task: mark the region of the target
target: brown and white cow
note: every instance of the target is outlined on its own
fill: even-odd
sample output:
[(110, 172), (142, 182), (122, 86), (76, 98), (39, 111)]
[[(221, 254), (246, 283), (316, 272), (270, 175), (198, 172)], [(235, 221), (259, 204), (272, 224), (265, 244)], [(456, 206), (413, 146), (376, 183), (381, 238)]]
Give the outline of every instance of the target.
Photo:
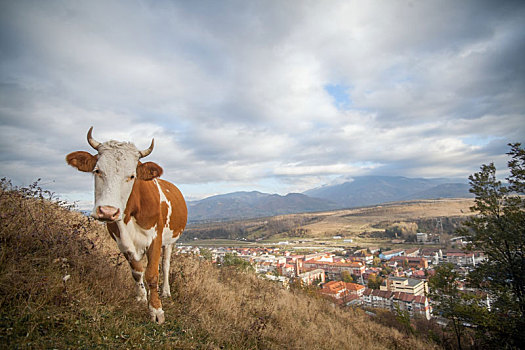
[[(106, 223), (108, 231), (130, 264), (132, 275), (136, 283), (137, 300), (147, 302), (147, 294), (143, 279), (145, 278), (149, 291), (149, 309), (152, 321), (159, 323), (164, 323), (164, 314), (158, 292), (159, 266), (161, 251), (163, 249), (163, 274), (162, 297), (170, 296), (169, 273), (172, 248), (184, 229), (187, 221), (187, 208), (184, 198), (176, 186), (159, 178), (164, 170), (154, 162), (143, 163), (138, 160), (152, 153), (154, 145), (154, 139), (148, 149), (141, 151), (136, 148), (134, 144), (127, 142), (109, 141), (101, 143), (92, 138), (92, 126), (87, 135), (88, 143), (99, 152), (95, 155), (81, 151), (70, 153), (66, 158), (67, 163), (81, 171), (94, 173), (95, 183), (95, 203), (91, 216)], [(141, 260), (146, 253), (148, 260), (145, 272)]]

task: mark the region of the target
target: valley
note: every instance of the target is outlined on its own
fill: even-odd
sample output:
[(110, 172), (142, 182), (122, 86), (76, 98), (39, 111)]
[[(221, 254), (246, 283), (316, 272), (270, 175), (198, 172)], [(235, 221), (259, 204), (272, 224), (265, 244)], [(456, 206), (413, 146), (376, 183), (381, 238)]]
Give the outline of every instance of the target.
[(194, 245), (197, 239), (199, 245), (207, 244), (228, 245), (292, 244), (298, 248), (313, 245), (332, 246), (370, 246), (399, 244), (408, 243), (415, 239), (415, 234), (419, 231), (443, 235), (443, 240), (453, 236), (455, 228), (468, 216), (472, 214), (469, 208), (474, 204), (472, 199), (459, 198), (455, 199), (415, 200), (357, 208), (310, 213), (292, 214), (252, 219), (202, 223), (191, 223), (186, 230), (181, 242)]

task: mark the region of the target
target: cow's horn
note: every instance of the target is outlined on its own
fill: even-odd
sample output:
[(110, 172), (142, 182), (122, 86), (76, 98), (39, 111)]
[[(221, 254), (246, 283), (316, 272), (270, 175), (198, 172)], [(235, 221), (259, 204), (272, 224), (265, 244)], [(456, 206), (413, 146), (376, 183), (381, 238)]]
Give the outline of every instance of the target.
[(87, 136), (87, 140), (90, 145), (96, 150), (100, 147), (101, 143), (97, 141), (92, 137), (92, 133), (93, 127), (91, 127), (88, 132)]
[(140, 158), (143, 158), (147, 156), (153, 151), (154, 145), (154, 139), (152, 139), (151, 145), (148, 147), (150, 148), (140, 151)]

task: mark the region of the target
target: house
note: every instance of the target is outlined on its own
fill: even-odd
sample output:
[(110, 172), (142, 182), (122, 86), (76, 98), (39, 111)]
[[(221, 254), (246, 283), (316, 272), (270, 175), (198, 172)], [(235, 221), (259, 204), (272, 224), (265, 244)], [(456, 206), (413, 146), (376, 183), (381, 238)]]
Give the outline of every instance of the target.
[(372, 289), (366, 288), (361, 298), (363, 305), (370, 307), (386, 309), (393, 311), (397, 308), (408, 312), (410, 316), (414, 316), (419, 315), (425, 317), (428, 321), (431, 317), (431, 309), (428, 298), (423, 295), (418, 296), (403, 292), (381, 291), (383, 290)]
[(420, 257), (404, 256), (395, 256), (389, 260), (389, 264), (391, 262), (397, 262), (397, 266), (402, 266), (420, 268), (428, 268), (428, 260), (425, 258)]
[(460, 266), (475, 266), (476, 263), (475, 254), (474, 252), (468, 252), (460, 250), (448, 250), (443, 253), (443, 261), (454, 264)]
[(431, 317), (431, 309), (428, 298), (423, 295), (416, 296), (408, 293), (400, 292), (394, 292), (392, 300), (392, 304), (396, 306), (401, 310), (408, 312), (410, 316), (421, 315), (425, 317), (428, 321)]
[(389, 260), (393, 257), (397, 256), (401, 256), (405, 255), (405, 250), (403, 249), (395, 249), (397, 250), (392, 250), (383, 252), (379, 254), (379, 257), (383, 260)]
[(324, 284), (322, 289), (319, 291), (321, 294), (331, 298), (336, 304), (341, 305), (353, 305), (362, 303), (361, 298), (366, 287), (355, 283), (346, 283), (342, 281), (332, 281)]
[(287, 289), (289, 288), (289, 280), (287, 277), (281, 276), (275, 276), (270, 274), (266, 274), (264, 275), (259, 275), (266, 279), (271, 280), (277, 282), (283, 287)]
[(366, 264), (372, 264), (374, 256), (366, 251), (367, 250), (358, 250), (352, 255), (348, 256), (348, 259), (352, 261), (360, 261)]
[(333, 279), (337, 279), (342, 277), (342, 273), (346, 271), (352, 275), (357, 276), (361, 276), (365, 271), (365, 265), (360, 262), (334, 262), (333, 257), (319, 257), (304, 261), (304, 267), (308, 269), (323, 269), (328, 276)]
[(301, 273), (297, 276), (302, 282), (305, 285), (311, 285), (316, 281), (320, 281), (320, 283), (325, 283), (325, 274), (324, 270), (320, 269), (312, 269), (314, 270), (309, 270)]
[(411, 276), (411, 277), (415, 279), (426, 279), (427, 277), (424, 270), (416, 270), (415, 272), (414, 270)]
[(354, 283), (346, 283), (346, 288), (349, 294), (356, 295), (360, 297), (361, 297), (363, 293), (366, 288), (363, 285)]
[(413, 249), (409, 249), (405, 250), (405, 256), (408, 257), (417, 257), (419, 255), (420, 251), (420, 249), (418, 248), (411, 248)]
[(325, 283), (320, 291), (321, 294), (328, 296), (335, 299), (342, 299), (346, 294), (346, 287), (345, 282), (341, 281), (333, 281)]
[(419, 232), (417, 233), (416, 234), (416, 238), (418, 243), (424, 243), (428, 241), (428, 237), (427, 233)]
[(428, 293), (428, 285), (425, 280), (409, 278), (401, 277), (391, 277), (391, 276), (384, 280), (380, 288), (381, 291), (402, 292), (414, 295), (424, 295)]
[(260, 262), (256, 262), (255, 267), (256, 272), (259, 273), (266, 274), (277, 270), (277, 265), (272, 263), (268, 261), (264, 261)]
[(278, 264), (277, 266), (277, 270), (280, 274), (284, 276), (291, 277), (295, 276), (295, 269), (296, 271), (295, 265), (291, 264)]

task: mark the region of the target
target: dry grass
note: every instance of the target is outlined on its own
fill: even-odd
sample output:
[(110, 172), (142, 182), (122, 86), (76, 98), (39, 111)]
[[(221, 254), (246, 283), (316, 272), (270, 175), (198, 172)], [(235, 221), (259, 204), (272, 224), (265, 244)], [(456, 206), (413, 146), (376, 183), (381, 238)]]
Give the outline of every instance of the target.
[(146, 306), (137, 304), (134, 299), (132, 281), (129, 270), (102, 226), (76, 213), (70, 211), (36, 186), (25, 190), (14, 190), (3, 180), (0, 196), (0, 345), (6, 348), (80, 348), (253, 349), (340, 349), (375, 348), (428, 349), (434, 346), (412, 336), (407, 336), (394, 329), (373, 322), (359, 310), (339, 310), (326, 301), (308, 296), (299, 291), (289, 292), (251, 274), (245, 274), (229, 269), (220, 269), (195, 257), (174, 255), (172, 266), (172, 298), (164, 301), (167, 321), (162, 326), (149, 322)]
[(238, 273), (229, 269), (217, 269), (206, 261), (179, 256), (174, 259), (173, 277), (178, 277), (175, 287), (173, 302), (178, 313), (176, 317), (194, 337), (201, 339), (200, 344), (205, 348), (266, 349), (382, 349), (401, 348), (406, 349), (433, 348), (433, 346), (413, 337), (408, 337), (393, 329), (382, 326), (372, 321), (360, 310), (341, 310), (325, 300), (309, 296), (300, 291), (292, 292), (283, 289), (267, 281), (258, 279), (255, 275)]

